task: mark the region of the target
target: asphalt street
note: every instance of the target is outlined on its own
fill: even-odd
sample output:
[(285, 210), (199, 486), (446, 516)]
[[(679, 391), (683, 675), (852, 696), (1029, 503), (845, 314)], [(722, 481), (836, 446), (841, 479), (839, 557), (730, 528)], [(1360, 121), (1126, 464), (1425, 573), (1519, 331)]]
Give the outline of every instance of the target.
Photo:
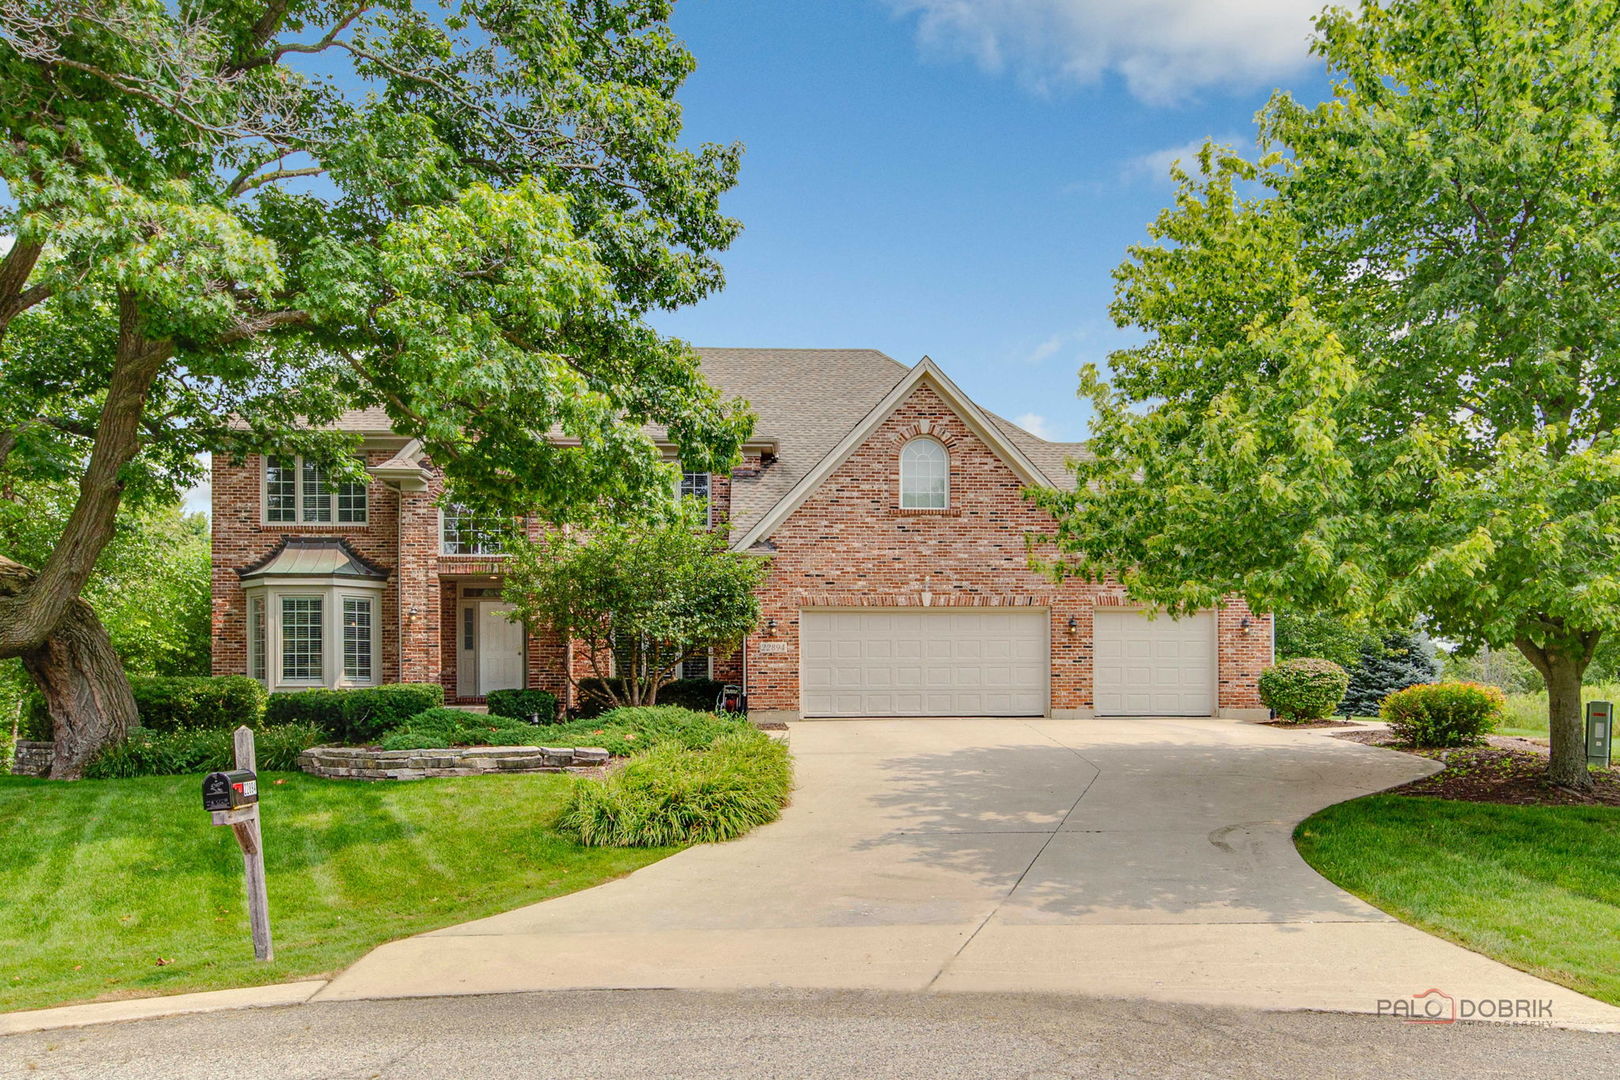
[(947, 1077), (1052, 1080), (1075, 1078), (1286, 1078), (1290, 1080), (1436, 1078), (1591, 1078), (1620, 1076), (1620, 1036), (1527, 1026), (1477, 1024), (1423, 1025), (1366, 1015), (1272, 1012), (1048, 995), (766, 991), (711, 993), (673, 991), (590, 991), (327, 1003), (185, 1016), (0, 1037), (0, 1077), (304, 1080), (440, 1078), (774, 1078), (934, 1080)]

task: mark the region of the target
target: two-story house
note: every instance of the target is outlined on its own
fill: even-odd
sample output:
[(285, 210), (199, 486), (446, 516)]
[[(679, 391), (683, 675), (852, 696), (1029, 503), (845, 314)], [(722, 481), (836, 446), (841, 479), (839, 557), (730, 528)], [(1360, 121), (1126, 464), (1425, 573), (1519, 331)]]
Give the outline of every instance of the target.
[[(1271, 618), (1250, 612), (1239, 598), (1185, 619), (1151, 618), (1112, 584), (1054, 583), (1029, 568), (1025, 535), (1053, 527), (1021, 494), (1030, 485), (1073, 485), (1065, 460), (1086, 453), (1084, 445), (1047, 442), (976, 406), (928, 359), (910, 368), (872, 350), (700, 349), (704, 375), (724, 393), (749, 400), (759, 419), (742, 461), (729, 475), (685, 474), (681, 492), (702, 497), (737, 551), (770, 554), (773, 566), (761, 592), (764, 621), (737, 655), (712, 664), (713, 677), (743, 684), (759, 717), (1135, 715), (1264, 716), (1255, 682), (1272, 655)], [(346, 415), (342, 426), (361, 435), (369, 484), (331, 484), (317, 465), (294, 457), (261, 457), (213, 466), (214, 671), (259, 677), (273, 690), (402, 681), (442, 681), (449, 701), (476, 702), (493, 689), (531, 685), (568, 697), (566, 673), (582, 665), (569, 642), (510, 623), (501, 596), (502, 559), (461, 514), (439, 507), (440, 481), (414, 442), (394, 433), (380, 410)]]

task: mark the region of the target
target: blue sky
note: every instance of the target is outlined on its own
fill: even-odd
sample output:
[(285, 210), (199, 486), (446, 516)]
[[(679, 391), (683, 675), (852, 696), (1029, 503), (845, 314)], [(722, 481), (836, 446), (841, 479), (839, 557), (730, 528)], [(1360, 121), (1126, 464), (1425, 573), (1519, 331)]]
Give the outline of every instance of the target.
[(1084, 438), (1087, 415), (1075, 392), (1077, 367), (1124, 342), (1108, 318), (1112, 270), (1170, 196), (1168, 162), (1205, 138), (1249, 141), (1253, 115), (1277, 86), (1314, 101), (1325, 95), (1327, 81), (1306, 46), (1314, 0), (678, 0), (674, 25), (700, 64), (682, 95), (691, 139), (746, 143), (741, 181), (724, 205), (746, 228), (726, 257), (728, 288), (701, 304), (654, 319), (659, 328), (705, 346), (875, 347), (909, 364), (928, 353), (979, 403), (1054, 439)]

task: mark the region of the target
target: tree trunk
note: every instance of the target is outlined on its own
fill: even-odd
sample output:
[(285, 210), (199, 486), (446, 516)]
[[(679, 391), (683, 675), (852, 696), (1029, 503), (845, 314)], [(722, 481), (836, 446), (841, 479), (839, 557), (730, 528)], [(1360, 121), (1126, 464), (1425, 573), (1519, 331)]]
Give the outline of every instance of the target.
[(1586, 761), (1582, 692), (1583, 675), (1590, 657), (1590, 649), (1585, 643), (1579, 644), (1549, 642), (1541, 647), (1526, 639), (1514, 642), (1543, 676), (1549, 696), (1548, 712), (1550, 751), (1547, 776), (1552, 783), (1579, 790), (1591, 789), (1593, 782)]
[(127, 677), (107, 633), (88, 604), (76, 599), (59, 625), (40, 647), (21, 654), (22, 663), (43, 695), (54, 724), (54, 757), (50, 774), (51, 779), (80, 779), (89, 760), (104, 746), (124, 738), (136, 719), (136, 707)]

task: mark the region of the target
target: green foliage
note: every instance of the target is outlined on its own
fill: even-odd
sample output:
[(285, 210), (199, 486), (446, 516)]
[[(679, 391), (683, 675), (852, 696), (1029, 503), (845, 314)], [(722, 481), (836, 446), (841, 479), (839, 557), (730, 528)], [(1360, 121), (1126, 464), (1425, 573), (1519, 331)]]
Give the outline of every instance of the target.
[[(1424, 625), (1467, 651), (1516, 643), (1575, 680), (1604, 634), (1620, 625), (1620, 447), (1613, 388), (1620, 383), (1620, 290), (1613, 288), (1620, 229), (1608, 192), (1620, 190), (1620, 147), (1613, 98), (1620, 62), (1614, 3), (1367, 1), (1354, 12), (1330, 7), (1318, 18), (1315, 48), (1334, 76), (1333, 99), (1311, 107), (1279, 92), (1258, 118), (1264, 155), (1255, 163), (1207, 146), (1195, 169), (1176, 172), (1177, 195), (1118, 271), (1114, 318), (1143, 341), (1110, 356), (1111, 386), (1093, 366), (1081, 378), (1097, 414), (1074, 490), (1044, 490), (1035, 497), (1061, 520), (1050, 562), (1058, 572), (1123, 580), (1134, 598), (1176, 609), (1207, 607), (1234, 590), (1258, 610), (1299, 609), (1342, 613), (1381, 626)], [(1565, 711), (1552, 726), (1554, 777), (1571, 784), (1584, 779), (1578, 719)]]
[(1455, 747), (1481, 744), (1502, 718), (1506, 702), (1503, 692), (1498, 687), (1469, 683), (1438, 683), (1412, 686), (1394, 693), (1384, 699), (1380, 713), (1394, 734), (1404, 742), (1421, 747)]
[(1340, 711), (1349, 716), (1377, 716), (1382, 701), (1391, 693), (1409, 686), (1434, 682), (1439, 677), (1440, 667), (1435, 658), (1434, 645), (1423, 635), (1412, 630), (1376, 636), (1363, 643), (1357, 663), (1349, 670), (1349, 685)]
[[(1501, 649), (1483, 648), (1471, 654), (1456, 650), (1440, 653), (1441, 677), (1446, 681), (1479, 682), (1501, 687), (1509, 694), (1542, 694), (1543, 715), (1546, 704), (1544, 679), (1519, 649), (1509, 647)], [(1587, 672), (1588, 680), (1602, 680), (1595, 663)], [(1545, 731), (1546, 719), (1544, 714), (1537, 722)]]
[(1343, 698), (1348, 684), (1348, 676), (1342, 667), (1332, 661), (1316, 658), (1299, 658), (1281, 661), (1265, 669), (1259, 677), (1258, 686), (1262, 702), (1284, 719), (1299, 722), (1323, 718), (1332, 714)]
[[(123, 779), (140, 776), (212, 772), (235, 767), (232, 731), (216, 729), (179, 729), (163, 732), (137, 728), (124, 741), (104, 747), (86, 768), (86, 779)], [(320, 743), (322, 732), (316, 725), (295, 723), (263, 726), (255, 730), (255, 747), (258, 769), (262, 772), (295, 770), (299, 753)]]
[[(183, 729), (232, 731), (241, 724), (256, 728), (265, 714), (266, 692), (257, 680), (243, 676), (136, 676), (129, 679), (136, 703), (140, 726), (150, 732), (169, 732)], [(53, 737), (52, 721), (38, 692), (29, 695), (23, 727), (28, 732), (24, 737), (50, 741)]]
[(490, 716), (514, 718), (527, 721), (532, 717), (539, 717), (533, 722), (547, 725), (555, 723), (558, 718), (556, 696), (545, 691), (530, 689), (503, 689), (490, 692), (485, 699)]
[(635, 754), (655, 744), (675, 744), (691, 749), (702, 749), (724, 735), (754, 730), (745, 718), (664, 705), (615, 708), (593, 718), (579, 719), (547, 729), (545, 736), (546, 745), (601, 747), (616, 756)]
[(386, 750), (423, 749), (462, 746), (532, 746), (539, 742), (543, 733), (549, 734), (550, 728), (543, 728), (505, 716), (477, 714), (463, 709), (437, 707), (425, 711), (395, 726), (381, 738), (381, 747)]
[(274, 693), (269, 696), (265, 713), (267, 723), (308, 723), (320, 727), (330, 740), (346, 745), (369, 744), (413, 716), (443, 704), (443, 686), (437, 683), (405, 683), (339, 690), (321, 689)]
[(760, 605), (755, 592), (769, 568), (769, 559), (728, 551), (725, 534), (700, 529), (689, 507), (667, 519), (605, 525), (586, 534), (557, 532), (541, 543), (519, 542), (506, 569), (504, 595), (527, 625), (548, 627), (563, 638), (581, 643), (595, 671), (599, 686), (615, 704), (646, 705), (684, 660), (712, 651), (717, 657), (731, 654), (759, 621)]
[(558, 823), (559, 829), (588, 846), (647, 847), (730, 840), (779, 817), (792, 788), (792, 764), (786, 748), (760, 731), (747, 730), (721, 736), (705, 749), (693, 749), (674, 743), (660, 744), (604, 778), (579, 781)]
[[(661, 685), (657, 692), (657, 704), (677, 706), (698, 711), (713, 711), (717, 703), (724, 683), (711, 679), (676, 679)], [(576, 712), (579, 718), (595, 717), (612, 708), (612, 698), (608, 691), (609, 684), (621, 699), (626, 695), (622, 680), (609, 680), (588, 678), (579, 680), (580, 702)]]
[(1313, 658), (1327, 659), (1350, 671), (1358, 664), (1365, 644), (1378, 638), (1373, 632), (1342, 618), (1330, 615), (1308, 614), (1284, 610), (1274, 613), (1276, 659)]

